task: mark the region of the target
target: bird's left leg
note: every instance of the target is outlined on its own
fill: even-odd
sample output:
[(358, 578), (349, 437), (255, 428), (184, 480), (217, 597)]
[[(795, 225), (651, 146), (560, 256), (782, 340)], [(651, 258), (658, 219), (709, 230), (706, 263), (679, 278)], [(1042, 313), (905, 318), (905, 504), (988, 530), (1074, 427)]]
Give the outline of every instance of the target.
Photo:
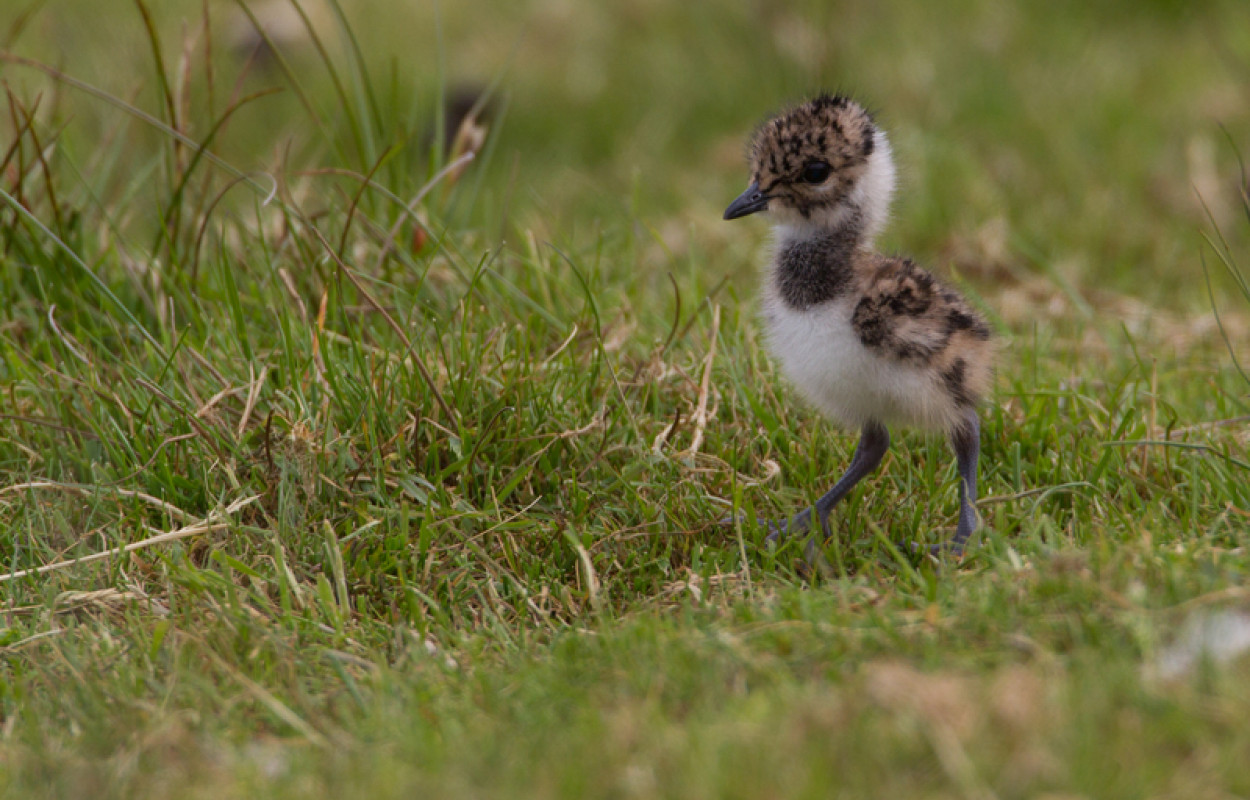
[(776, 543), (787, 537), (808, 533), (814, 520), (816, 531), (808, 540), (805, 547), (805, 557), (809, 564), (815, 564), (819, 557), (820, 549), (830, 534), (828, 519), (833, 508), (865, 477), (877, 468), (888, 449), (890, 441), (888, 430), (879, 422), (871, 421), (864, 425), (861, 436), (850, 464), (842, 476), (831, 489), (818, 499), (813, 507), (802, 512), (788, 520), (769, 524), (770, 532), (765, 541)]

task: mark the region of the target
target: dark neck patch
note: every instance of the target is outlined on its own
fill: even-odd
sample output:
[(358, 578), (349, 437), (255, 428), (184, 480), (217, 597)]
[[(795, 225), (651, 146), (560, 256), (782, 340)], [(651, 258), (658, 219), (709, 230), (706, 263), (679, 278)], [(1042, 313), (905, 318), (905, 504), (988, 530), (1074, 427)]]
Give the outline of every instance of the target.
[(835, 299), (849, 291), (852, 277), (851, 259), (860, 241), (863, 226), (861, 214), (857, 209), (840, 228), (822, 231), (812, 237), (791, 242), (780, 248), (776, 255), (773, 279), (783, 301), (793, 309), (802, 310)]

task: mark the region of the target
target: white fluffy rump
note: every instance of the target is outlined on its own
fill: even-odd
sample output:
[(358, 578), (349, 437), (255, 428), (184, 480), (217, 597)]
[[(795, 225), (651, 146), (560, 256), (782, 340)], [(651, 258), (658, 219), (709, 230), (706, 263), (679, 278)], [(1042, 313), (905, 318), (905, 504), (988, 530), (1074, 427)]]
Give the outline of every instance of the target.
[(766, 280), (763, 309), (770, 350), (781, 364), (786, 375), (809, 401), (836, 423), (849, 430), (855, 430), (870, 421), (939, 430), (949, 428), (957, 412), (943, 391), (935, 391), (933, 372), (887, 360), (865, 348), (852, 328), (853, 300), (843, 299), (802, 311), (786, 306)]

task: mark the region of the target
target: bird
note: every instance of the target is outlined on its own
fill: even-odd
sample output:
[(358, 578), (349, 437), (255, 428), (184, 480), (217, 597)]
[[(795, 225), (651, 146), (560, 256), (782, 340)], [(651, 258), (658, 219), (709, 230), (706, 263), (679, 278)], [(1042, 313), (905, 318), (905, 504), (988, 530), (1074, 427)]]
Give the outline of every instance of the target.
[(769, 350), (801, 394), (838, 427), (859, 432), (858, 444), (842, 476), (813, 506), (788, 519), (770, 523), (769, 543), (809, 533), (804, 555), (814, 565), (830, 533), (829, 518), (834, 507), (880, 465), (890, 445), (889, 425), (944, 432), (953, 450), (960, 482), (960, 509), (956, 531), (949, 541), (927, 549), (960, 557), (978, 524), (976, 509), (980, 432), (978, 407), (993, 382), (996, 345), (987, 321), (965, 298), (909, 258), (876, 252), (873, 242), (887, 221), (898, 174), (887, 134), (865, 107), (847, 95), (822, 93), (776, 115), (757, 128), (749, 144), (750, 184), (724, 211), (725, 221), (763, 213), (772, 223), (774, 246), (762, 272), (761, 309)]

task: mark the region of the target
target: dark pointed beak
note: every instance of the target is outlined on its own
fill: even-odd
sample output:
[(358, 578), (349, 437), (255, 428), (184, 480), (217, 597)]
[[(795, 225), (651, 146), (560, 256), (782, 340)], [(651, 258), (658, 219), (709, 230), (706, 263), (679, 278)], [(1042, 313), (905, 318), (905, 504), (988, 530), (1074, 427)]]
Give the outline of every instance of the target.
[(732, 220), (762, 211), (767, 209), (770, 198), (761, 191), (757, 182), (752, 182), (749, 187), (730, 204), (724, 213), (724, 220)]

